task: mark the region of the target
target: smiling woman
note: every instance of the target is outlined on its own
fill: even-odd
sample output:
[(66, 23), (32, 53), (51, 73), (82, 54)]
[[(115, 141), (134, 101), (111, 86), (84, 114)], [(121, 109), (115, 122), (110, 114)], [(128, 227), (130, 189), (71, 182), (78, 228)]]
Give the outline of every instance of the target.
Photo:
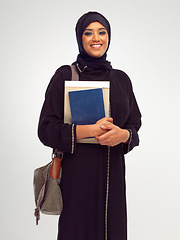
[[(63, 210), (59, 219), (59, 223), (58, 240), (127, 240), (126, 188), (125, 179), (125, 167), (124, 154), (130, 151), (139, 144), (138, 131), (141, 125), (141, 115), (133, 91), (131, 82), (129, 78), (123, 71), (113, 69), (109, 61), (106, 59), (111, 37), (110, 25), (107, 19), (99, 13), (95, 12), (88, 12), (79, 19), (76, 25), (76, 36), (78, 44), (79, 52), (76, 60), (73, 64), (78, 73), (80, 81), (91, 81), (93, 86), (93, 81), (110, 81), (110, 95), (111, 117), (107, 117), (100, 119), (94, 124), (85, 125), (64, 123), (64, 86), (65, 80), (71, 80), (72, 74), (70, 65), (61, 66), (52, 78), (47, 90), (45, 99), (40, 118), (38, 131), (40, 140), (46, 145), (64, 153), (62, 164), (62, 173), (60, 185), (63, 199)], [(98, 144), (89, 144), (79, 143), (77, 140), (88, 137), (95, 137)], [(91, 101), (91, 95), (88, 100)]]
[(95, 58), (99, 58), (104, 55), (108, 47), (108, 34), (106, 29), (101, 23), (97, 22), (93, 22), (86, 28), (82, 36), (82, 40), (84, 49), (90, 56)]

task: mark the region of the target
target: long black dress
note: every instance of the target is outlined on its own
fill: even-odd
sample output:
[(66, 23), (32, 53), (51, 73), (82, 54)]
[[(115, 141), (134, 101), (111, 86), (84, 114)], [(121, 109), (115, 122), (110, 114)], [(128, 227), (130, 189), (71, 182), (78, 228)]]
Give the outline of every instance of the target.
[[(108, 147), (95, 144), (88, 144), (76, 143), (76, 125), (73, 130), (71, 125), (63, 123), (64, 85), (64, 80), (71, 80), (71, 71), (70, 66), (61, 66), (52, 78), (46, 92), (44, 104), (41, 112), (38, 130), (39, 137), (43, 144), (62, 151), (65, 153), (62, 163), (63, 170), (61, 184), (61, 188), (64, 204), (62, 213), (59, 220), (58, 240), (105, 240), (105, 210), (106, 188), (107, 161), (108, 155)], [(110, 148), (110, 168), (108, 214), (108, 240), (127, 240), (127, 235), (126, 195), (125, 178), (125, 169), (124, 154), (125, 154), (139, 144), (138, 131), (141, 125), (141, 115), (134, 96), (130, 79), (125, 73), (119, 70), (113, 70), (107, 71), (95, 70), (89, 72), (87, 68), (84, 72), (80, 73), (80, 80), (110, 80), (110, 96), (111, 114), (114, 124), (125, 129), (130, 129), (132, 135), (128, 144), (121, 144)], [(72, 139), (74, 134), (74, 140)]]

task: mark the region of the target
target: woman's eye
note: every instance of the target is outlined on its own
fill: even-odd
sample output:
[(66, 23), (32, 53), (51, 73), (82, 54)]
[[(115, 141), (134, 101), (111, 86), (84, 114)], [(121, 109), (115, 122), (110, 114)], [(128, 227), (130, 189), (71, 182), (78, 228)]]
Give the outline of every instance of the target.
[(93, 35), (92, 34), (92, 32), (85, 32), (84, 35), (89, 36)]
[(105, 35), (106, 33), (106, 31), (101, 31), (100, 30), (99, 35)]

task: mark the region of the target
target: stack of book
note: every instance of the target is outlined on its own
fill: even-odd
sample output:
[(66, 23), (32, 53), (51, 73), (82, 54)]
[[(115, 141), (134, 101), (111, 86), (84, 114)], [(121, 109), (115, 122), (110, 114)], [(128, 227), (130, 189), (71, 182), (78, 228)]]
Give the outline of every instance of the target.
[[(107, 118), (109, 115), (109, 92), (110, 82), (106, 81), (65, 81), (65, 85), (64, 106), (64, 122), (70, 124), (83, 125), (94, 124), (100, 119), (106, 116)], [(98, 143), (94, 138), (86, 138), (77, 141), (83, 143)]]

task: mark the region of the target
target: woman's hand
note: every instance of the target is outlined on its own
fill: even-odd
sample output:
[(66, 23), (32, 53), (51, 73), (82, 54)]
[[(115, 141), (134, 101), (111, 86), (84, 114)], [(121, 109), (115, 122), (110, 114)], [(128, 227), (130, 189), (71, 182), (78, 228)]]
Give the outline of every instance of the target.
[(125, 129), (121, 129), (121, 128), (115, 125), (111, 122), (105, 124), (103, 124), (99, 127), (106, 132), (100, 136), (97, 136), (95, 137), (99, 144), (104, 145), (110, 146), (112, 147), (117, 145), (122, 142), (125, 143), (128, 141), (130, 135), (129, 131)]
[(96, 124), (94, 124), (94, 128), (95, 132), (94, 136), (97, 137), (95, 136), (99, 136), (107, 132), (109, 130), (107, 129), (103, 129), (102, 126), (105, 125), (110, 124), (108, 123), (113, 123), (113, 119), (109, 117), (105, 117), (101, 119), (96, 122)]
[(76, 137), (78, 139), (76, 140), (85, 138), (90, 137), (94, 137), (99, 136), (107, 132), (108, 130), (101, 128), (102, 125), (105, 125), (113, 122), (113, 119), (111, 118), (105, 117), (101, 119), (94, 124), (90, 125), (77, 125), (76, 128)]

